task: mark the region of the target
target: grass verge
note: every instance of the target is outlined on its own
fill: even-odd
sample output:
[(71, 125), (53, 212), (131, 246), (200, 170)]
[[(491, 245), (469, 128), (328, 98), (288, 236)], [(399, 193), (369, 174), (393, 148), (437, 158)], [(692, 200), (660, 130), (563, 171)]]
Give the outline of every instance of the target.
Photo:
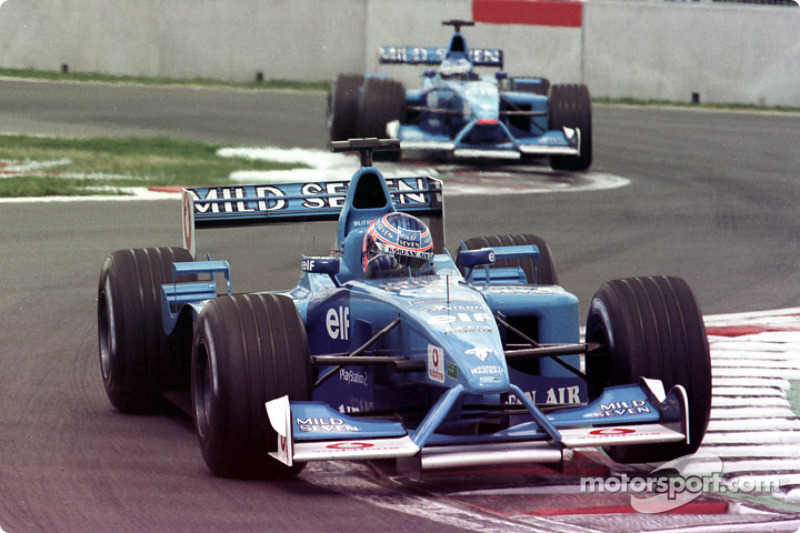
[(232, 82), (220, 80), (204, 79), (186, 79), (156, 78), (129, 76), (120, 76), (96, 73), (80, 72), (41, 71), (14, 69), (0, 69), (0, 77), (56, 81), (119, 83), (130, 83), (143, 85), (162, 86), (178, 85), (183, 86), (220, 87), (255, 90), (328, 90), (329, 82), (325, 81), (311, 82), (304, 82), (288, 80), (271, 80), (244, 82)]
[(242, 170), (256, 170), (269, 171), (308, 167), (304, 164), (281, 163), (240, 158), (223, 158), (216, 155), (219, 146), (191, 141), (160, 137), (156, 138), (101, 138), (77, 139), (0, 135), (0, 197), (66, 196), (103, 194), (107, 195), (124, 194), (124, 188), (132, 187), (217, 185), (230, 183), (229, 177), (232, 172)]

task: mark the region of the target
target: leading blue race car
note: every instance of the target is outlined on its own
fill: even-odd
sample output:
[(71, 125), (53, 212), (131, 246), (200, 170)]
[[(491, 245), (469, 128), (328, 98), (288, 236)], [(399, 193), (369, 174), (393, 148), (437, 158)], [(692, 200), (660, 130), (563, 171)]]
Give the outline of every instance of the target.
[[(536, 235), (502, 235), (473, 238), (462, 242), (454, 260), (444, 246), (442, 183), (426, 176), (386, 179), (372, 164), (372, 151), (398, 149), (397, 141), (370, 139), (331, 143), (335, 152), (360, 152), (362, 165), (350, 180), (184, 189), (182, 198), (184, 247), (114, 251), (103, 264), (98, 288), (98, 331), (102, 377), (110, 403), (122, 412), (159, 413), (168, 400), (192, 415), (204, 459), (212, 472), (224, 477), (281, 479), (297, 474), (307, 462), (330, 460), (401, 459), (422, 471), (481, 465), (561, 464), (575, 447), (601, 446), (618, 462), (662, 462), (697, 450), (709, 421), (711, 390), (709, 351), (702, 317), (688, 284), (679, 278), (660, 276), (623, 279), (604, 284), (593, 297), (581, 340), (577, 298), (559, 286), (548, 245)], [(234, 294), (228, 262), (196, 259), (196, 231), (208, 227), (319, 221), (337, 220), (336, 249), (329, 257), (301, 257), (299, 283), (287, 291)]]
[(504, 67), (502, 50), (469, 48), (460, 27), (474, 25), (471, 21), (452, 20), (442, 23), (456, 28), (446, 49), (409, 46), (383, 46), (380, 51), (380, 63), (438, 66), (438, 70), (425, 70), (420, 89), (406, 91), (401, 83), (382, 74), (340, 75), (331, 87), (328, 103), (328, 120), (330, 141), (338, 141), (358, 137), (398, 138), (404, 154), (476, 160), (538, 160), (548, 157), (551, 168), (558, 170), (579, 171), (589, 169), (592, 159), (592, 134), (591, 101), (588, 88), (581, 84), (551, 84), (545, 77), (510, 77), (502, 69), (491, 76), (479, 76), (474, 67)]

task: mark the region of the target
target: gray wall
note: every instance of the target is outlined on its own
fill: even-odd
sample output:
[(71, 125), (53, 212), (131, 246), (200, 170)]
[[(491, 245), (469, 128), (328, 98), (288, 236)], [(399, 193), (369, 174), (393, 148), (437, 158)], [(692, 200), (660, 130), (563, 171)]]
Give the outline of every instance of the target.
[[(58, 71), (62, 64), (74, 71), (175, 78), (212, 78), (249, 82), (261, 71), (266, 79), (329, 80), (343, 72), (383, 71), (414, 86), (419, 68), (377, 66), (376, 48), (381, 44), (443, 46), (450, 32), (439, 24), (443, 19), (472, 17), (470, 0), (7, 0), (0, 8), (0, 67)], [(543, 75), (555, 82), (585, 82), (596, 97), (689, 101), (693, 92), (704, 102), (800, 106), (800, 9), (780, 6), (717, 5), (664, 2), (591, 0), (583, 4), (583, 28), (480, 24), (465, 31), (472, 46), (504, 48), (507, 70), (513, 75)]]

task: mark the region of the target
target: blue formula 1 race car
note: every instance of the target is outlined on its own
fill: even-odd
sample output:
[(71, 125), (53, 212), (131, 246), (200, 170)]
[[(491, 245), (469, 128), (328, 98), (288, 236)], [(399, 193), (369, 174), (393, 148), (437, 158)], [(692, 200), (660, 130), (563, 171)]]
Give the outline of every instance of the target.
[[(533, 463), (560, 464), (573, 448), (599, 446), (620, 463), (665, 461), (697, 450), (709, 421), (711, 390), (709, 351), (702, 317), (687, 283), (677, 278), (660, 276), (623, 279), (604, 284), (594, 296), (588, 315), (585, 338), (581, 340), (577, 298), (559, 286), (547, 243), (533, 235), (504, 235), (473, 238), (461, 243), (455, 261), (444, 247), (442, 183), (429, 177), (386, 178), (370, 163), (373, 150), (398, 149), (397, 141), (370, 139), (331, 143), (334, 151), (360, 151), (363, 165), (349, 181), (184, 189), (183, 197), (184, 248), (158, 248), (115, 251), (104, 261), (99, 282), (98, 325), (102, 377), (110, 402), (122, 412), (157, 412), (168, 399), (192, 415), (205, 462), (214, 474), (229, 477), (285, 478), (299, 472), (307, 462), (329, 460), (404, 459), (423, 471), (458, 467)], [(206, 227), (299, 222), (337, 220), (336, 249), (329, 257), (301, 257), (299, 283), (288, 291), (234, 294), (227, 261), (193, 259), (196, 230)]]
[(447, 48), (401, 47), (383, 46), (380, 52), (380, 63), (389, 64), (438, 65), (438, 70), (425, 70), (420, 89), (406, 91), (402, 84), (383, 75), (340, 75), (332, 86), (329, 94), (328, 119), (330, 139), (336, 141), (357, 137), (399, 138), (403, 154), (417, 154), (464, 159), (503, 160), (523, 160), (549, 158), (550, 166), (557, 170), (580, 171), (589, 169), (592, 159), (592, 128), (590, 95), (586, 86), (579, 84), (550, 84), (546, 78), (524, 77), (509, 78), (505, 72), (499, 71), (493, 76), (479, 76), (474, 67), (503, 67), (503, 52), (496, 49), (470, 49), (460, 27), (471, 26), (473, 22), (454, 20), (443, 22), (456, 27)]

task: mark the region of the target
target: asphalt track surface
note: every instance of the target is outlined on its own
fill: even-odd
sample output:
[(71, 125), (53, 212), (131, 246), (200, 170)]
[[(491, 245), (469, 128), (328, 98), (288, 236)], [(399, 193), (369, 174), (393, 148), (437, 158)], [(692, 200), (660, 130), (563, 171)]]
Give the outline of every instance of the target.
[[(371, 485), (369, 471), (309, 468), (295, 481), (279, 484), (222, 480), (207, 474), (189, 420), (183, 417), (138, 417), (116, 414), (107, 403), (99, 375), (96, 334), (96, 283), (103, 258), (117, 248), (176, 245), (180, 242), (178, 201), (134, 202), (44, 202), (0, 205), (0, 281), (2, 285), (0, 339), (0, 527), (7, 531), (180, 531), (184, 530), (287, 531), (449, 531), (502, 528), (468, 519), (436, 522), (426, 519), (422, 504), (411, 514), (392, 509), (416, 497), (415, 486), (391, 487), (385, 494)], [(561, 284), (580, 296), (583, 310), (602, 281), (634, 275), (667, 273), (687, 278), (706, 314), (799, 307), (798, 274), (800, 270), (800, 152), (800, 115), (732, 113), (597, 106), (594, 111), (595, 170), (629, 178), (632, 184), (621, 189), (575, 193), (481, 197), (460, 196), (447, 199), (447, 244), (472, 236), (517, 232), (535, 232), (549, 241)], [(0, 80), (0, 132), (86, 136), (170, 135), (236, 146), (321, 147), (325, 146), (324, 94), (43, 83)], [(282, 227), (199, 237), (217, 258), (232, 259), (236, 291), (286, 288), (296, 282), (300, 253), (325, 253), (332, 239), (329, 226), (308, 224), (289, 231)]]

